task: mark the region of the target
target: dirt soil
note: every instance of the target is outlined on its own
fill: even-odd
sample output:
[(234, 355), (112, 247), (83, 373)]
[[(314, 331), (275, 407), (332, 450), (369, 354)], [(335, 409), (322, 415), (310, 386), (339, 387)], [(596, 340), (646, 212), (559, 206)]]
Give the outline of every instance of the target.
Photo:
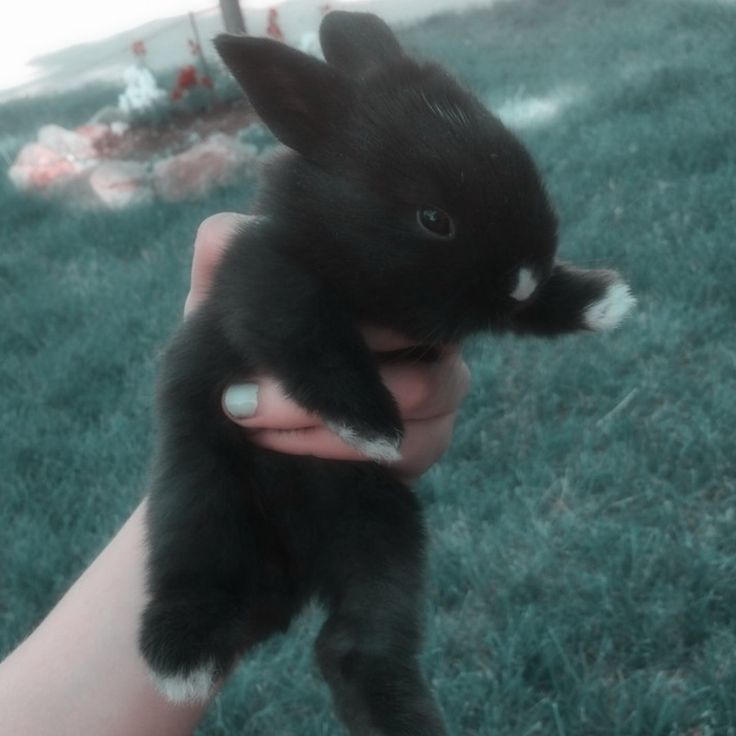
[(203, 140), (213, 133), (220, 132), (232, 135), (258, 120), (257, 116), (245, 100), (238, 100), (230, 103), (222, 103), (205, 112), (193, 113), (179, 113), (164, 123), (147, 125), (132, 125), (121, 135), (108, 134), (96, 142), (96, 147), (101, 158), (117, 160), (132, 160), (145, 161), (162, 156), (174, 154), (191, 147), (195, 136)]

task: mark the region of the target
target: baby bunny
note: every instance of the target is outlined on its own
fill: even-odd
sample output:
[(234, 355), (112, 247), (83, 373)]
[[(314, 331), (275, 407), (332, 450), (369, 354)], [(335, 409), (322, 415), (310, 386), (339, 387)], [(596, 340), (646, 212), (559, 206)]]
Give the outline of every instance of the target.
[[(319, 33), (327, 64), (273, 40), (225, 35), (216, 40), (217, 49), (265, 123), (288, 149), (270, 164), (257, 202), (258, 224), (233, 239), (219, 267), (210, 297), (178, 330), (163, 356), (157, 389), (158, 429), (148, 502), (148, 602), (142, 617), (140, 647), (160, 688), (172, 701), (203, 699), (245, 650), (284, 628), (309, 599), (318, 598), (328, 614), (316, 644), (317, 658), (342, 719), (352, 736), (440, 736), (446, 730), (419, 668), (425, 527), (416, 497), (383, 464), (399, 457), (402, 427), (396, 404), (379, 377), (376, 360), (362, 340), (358, 324), (371, 323), (401, 331), (432, 355), (432, 348), (484, 330), (550, 335), (615, 327), (634, 303), (627, 287), (614, 272), (581, 270), (555, 261), (557, 221), (531, 157), (517, 139), (467, 91), (438, 66), (409, 59), (386, 24), (370, 14), (334, 12), (325, 17)], [(258, 372), (277, 376), (291, 396), (369, 458), (364, 462), (339, 462), (278, 454), (258, 447), (221, 413), (223, 388), (244, 375)]]

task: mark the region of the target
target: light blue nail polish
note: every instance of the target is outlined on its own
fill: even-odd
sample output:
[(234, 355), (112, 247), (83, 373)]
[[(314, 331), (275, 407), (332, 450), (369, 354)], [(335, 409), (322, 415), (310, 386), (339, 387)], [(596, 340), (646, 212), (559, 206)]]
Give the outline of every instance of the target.
[(223, 403), (226, 410), (230, 415), (236, 418), (241, 419), (252, 416), (256, 413), (258, 401), (258, 385), (253, 383), (230, 385), (225, 391), (223, 397)]

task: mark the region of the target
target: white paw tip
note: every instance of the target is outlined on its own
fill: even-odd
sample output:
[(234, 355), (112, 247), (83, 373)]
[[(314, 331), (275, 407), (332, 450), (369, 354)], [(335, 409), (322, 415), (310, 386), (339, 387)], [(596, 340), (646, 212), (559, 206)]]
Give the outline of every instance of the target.
[(327, 427), (336, 434), (344, 441), (371, 459), (378, 462), (394, 462), (401, 459), (399, 448), (401, 441), (400, 436), (394, 439), (384, 438), (367, 438), (363, 436), (356, 430), (348, 425), (326, 422)]
[(207, 700), (214, 685), (214, 664), (210, 663), (200, 668), (183, 675), (165, 675), (150, 670), (151, 677), (158, 691), (172, 703), (202, 702)]
[(538, 283), (531, 270), (527, 268), (521, 268), (519, 271), (516, 286), (509, 296), (518, 301), (524, 301), (530, 297), (537, 287)]
[(632, 295), (629, 286), (620, 280), (611, 284), (607, 289), (604, 296), (598, 301), (592, 304), (585, 310), (584, 319), (586, 326), (593, 330), (609, 330), (618, 326), (636, 303), (636, 298)]

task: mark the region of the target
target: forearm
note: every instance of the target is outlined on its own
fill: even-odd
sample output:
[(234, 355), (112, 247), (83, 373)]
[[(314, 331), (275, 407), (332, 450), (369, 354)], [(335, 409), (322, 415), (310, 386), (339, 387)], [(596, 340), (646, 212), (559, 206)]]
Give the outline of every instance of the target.
[(0, 666), (0, 733), (64, 736), (91, 734), (98, 736), (176, 736), (192, 733), (207, 705), (173, 705), (158, 694), (148, 677), (145, 663), (138, 653), (137, 636), (139, 617), (145, 598), (144, 504), (140, 505), (114, 538), (35, 631)]

